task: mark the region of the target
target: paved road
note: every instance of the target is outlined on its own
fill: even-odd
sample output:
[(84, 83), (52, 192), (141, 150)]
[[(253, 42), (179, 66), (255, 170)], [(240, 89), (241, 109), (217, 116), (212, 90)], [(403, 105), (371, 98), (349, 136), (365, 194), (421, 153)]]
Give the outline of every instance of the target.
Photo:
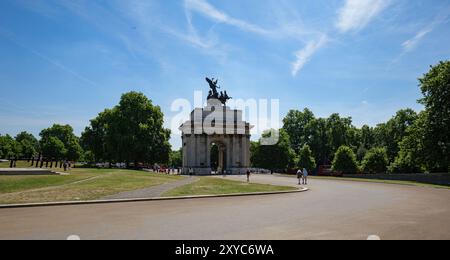
[[(395, 185), (326, 180), (310, 180), (309, 192), (294, 194), (225, 198), (110, 204), (11, 209), (0, 209), (0, 239), (65, 239), (70, 235), (77, 235), (84, 239), (240, 239), (365, 239), (370, 235), (377, 235), (384, 239), (450, 239), (450, 190)], [(253, 176), (252, 180), (256, 182), (295, 185), (295, 179), (283, 177), (267, 176)]]

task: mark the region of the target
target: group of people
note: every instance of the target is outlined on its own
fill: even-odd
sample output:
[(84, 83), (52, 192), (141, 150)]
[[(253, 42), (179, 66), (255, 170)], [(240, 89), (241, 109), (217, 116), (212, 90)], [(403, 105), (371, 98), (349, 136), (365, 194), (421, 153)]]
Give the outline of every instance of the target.
[(176, 167), (171, 167), (165, 168), (160, 166), (156, 164), (152, 167), (153, 172), (162, 173), (164, 173), (168, 175), (173, 174), (180, 174), (181, 169)]
[(299, 181), (299, 185), (307, 185), (308, 179), (308, 174), (309, 176), (307, 169), (305, 168), (304, 167), (302, 171), (300, 168), (297, 172), (297, 177)]
[(163, 171), (168, 175), (173, 174), (180, 174), (180, 168), (170, 167), (172, 168), (168, 168)]

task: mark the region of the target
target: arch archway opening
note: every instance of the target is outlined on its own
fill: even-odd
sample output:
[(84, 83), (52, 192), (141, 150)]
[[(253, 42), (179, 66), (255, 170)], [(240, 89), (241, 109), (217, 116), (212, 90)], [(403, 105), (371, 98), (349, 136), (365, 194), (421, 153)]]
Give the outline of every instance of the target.
[(210, 158), (212, 174), (222, 174), (226, 173), (226, 149), (225, 145), (224, 145), (220, 143), (212, 143), (210, 149)]

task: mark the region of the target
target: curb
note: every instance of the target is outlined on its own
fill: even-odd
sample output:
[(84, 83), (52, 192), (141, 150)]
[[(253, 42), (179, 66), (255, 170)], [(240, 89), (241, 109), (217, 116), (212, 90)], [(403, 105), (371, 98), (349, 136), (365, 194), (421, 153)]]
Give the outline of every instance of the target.
[(116, 203), (139, 202), (161, 201), (180, 200), (196, 199), (215, 198), (238, 197), (249, 196), (274, 195), (281, 194), (285, 194), (305, 192), (309, 190), (308, 188), (301, 188), (301, 189), (290, 191), (266, 192), (248, 193), (230, 194), (208, 195), (191, 196), (169, 197), (143, 198), (129, 199), (103, 200), (81, 201), (52, 202), (48, 203), (36, 203), (20, 204), (0, 205), (0, 209), (22, 208), (41, 207), (64, 206), (84, 205), (97, 204), (111, 204)]

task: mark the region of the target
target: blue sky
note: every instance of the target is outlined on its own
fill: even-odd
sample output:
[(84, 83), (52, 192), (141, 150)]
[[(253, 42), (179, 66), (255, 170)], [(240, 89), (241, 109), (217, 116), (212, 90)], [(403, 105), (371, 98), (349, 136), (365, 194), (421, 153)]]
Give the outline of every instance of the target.
[[(208, 90), (204, 76), (216, 77), (234, 98), (280, 99), (281, 117), (290, 109), (302, 109), (308, 106), (318, 116), (325, 117), (334, 112), (353, 117), (355, 125), (369, 124), (373, 126), (388, 119), (399, 109), (408, 107), (418, 110), (422, 108), (415, 102), (420, 96), (417, 78), (427, 71), (430, 65), (450, 58), (450, 2), (443, 0), (231, 0), (224, 1), (212, 0), (143, 1), (125, 0), (81, 1), (77, 0), (1, 0), (0, 6), (0, 133), (14, 135), (25, 129), (35, 134), (54, 123), (69, 123), (78, 135), (99, 112), (118, 103), (121, 93), (134, 90), (143, 92), (164, 110), (168, 124), (175, 113), (170, 111), (171, 103), (178, 98), (193, 99), (194, 90)], [(176, 148), (180, 143), (179, 136), (174, 136), (172, 142)]]

